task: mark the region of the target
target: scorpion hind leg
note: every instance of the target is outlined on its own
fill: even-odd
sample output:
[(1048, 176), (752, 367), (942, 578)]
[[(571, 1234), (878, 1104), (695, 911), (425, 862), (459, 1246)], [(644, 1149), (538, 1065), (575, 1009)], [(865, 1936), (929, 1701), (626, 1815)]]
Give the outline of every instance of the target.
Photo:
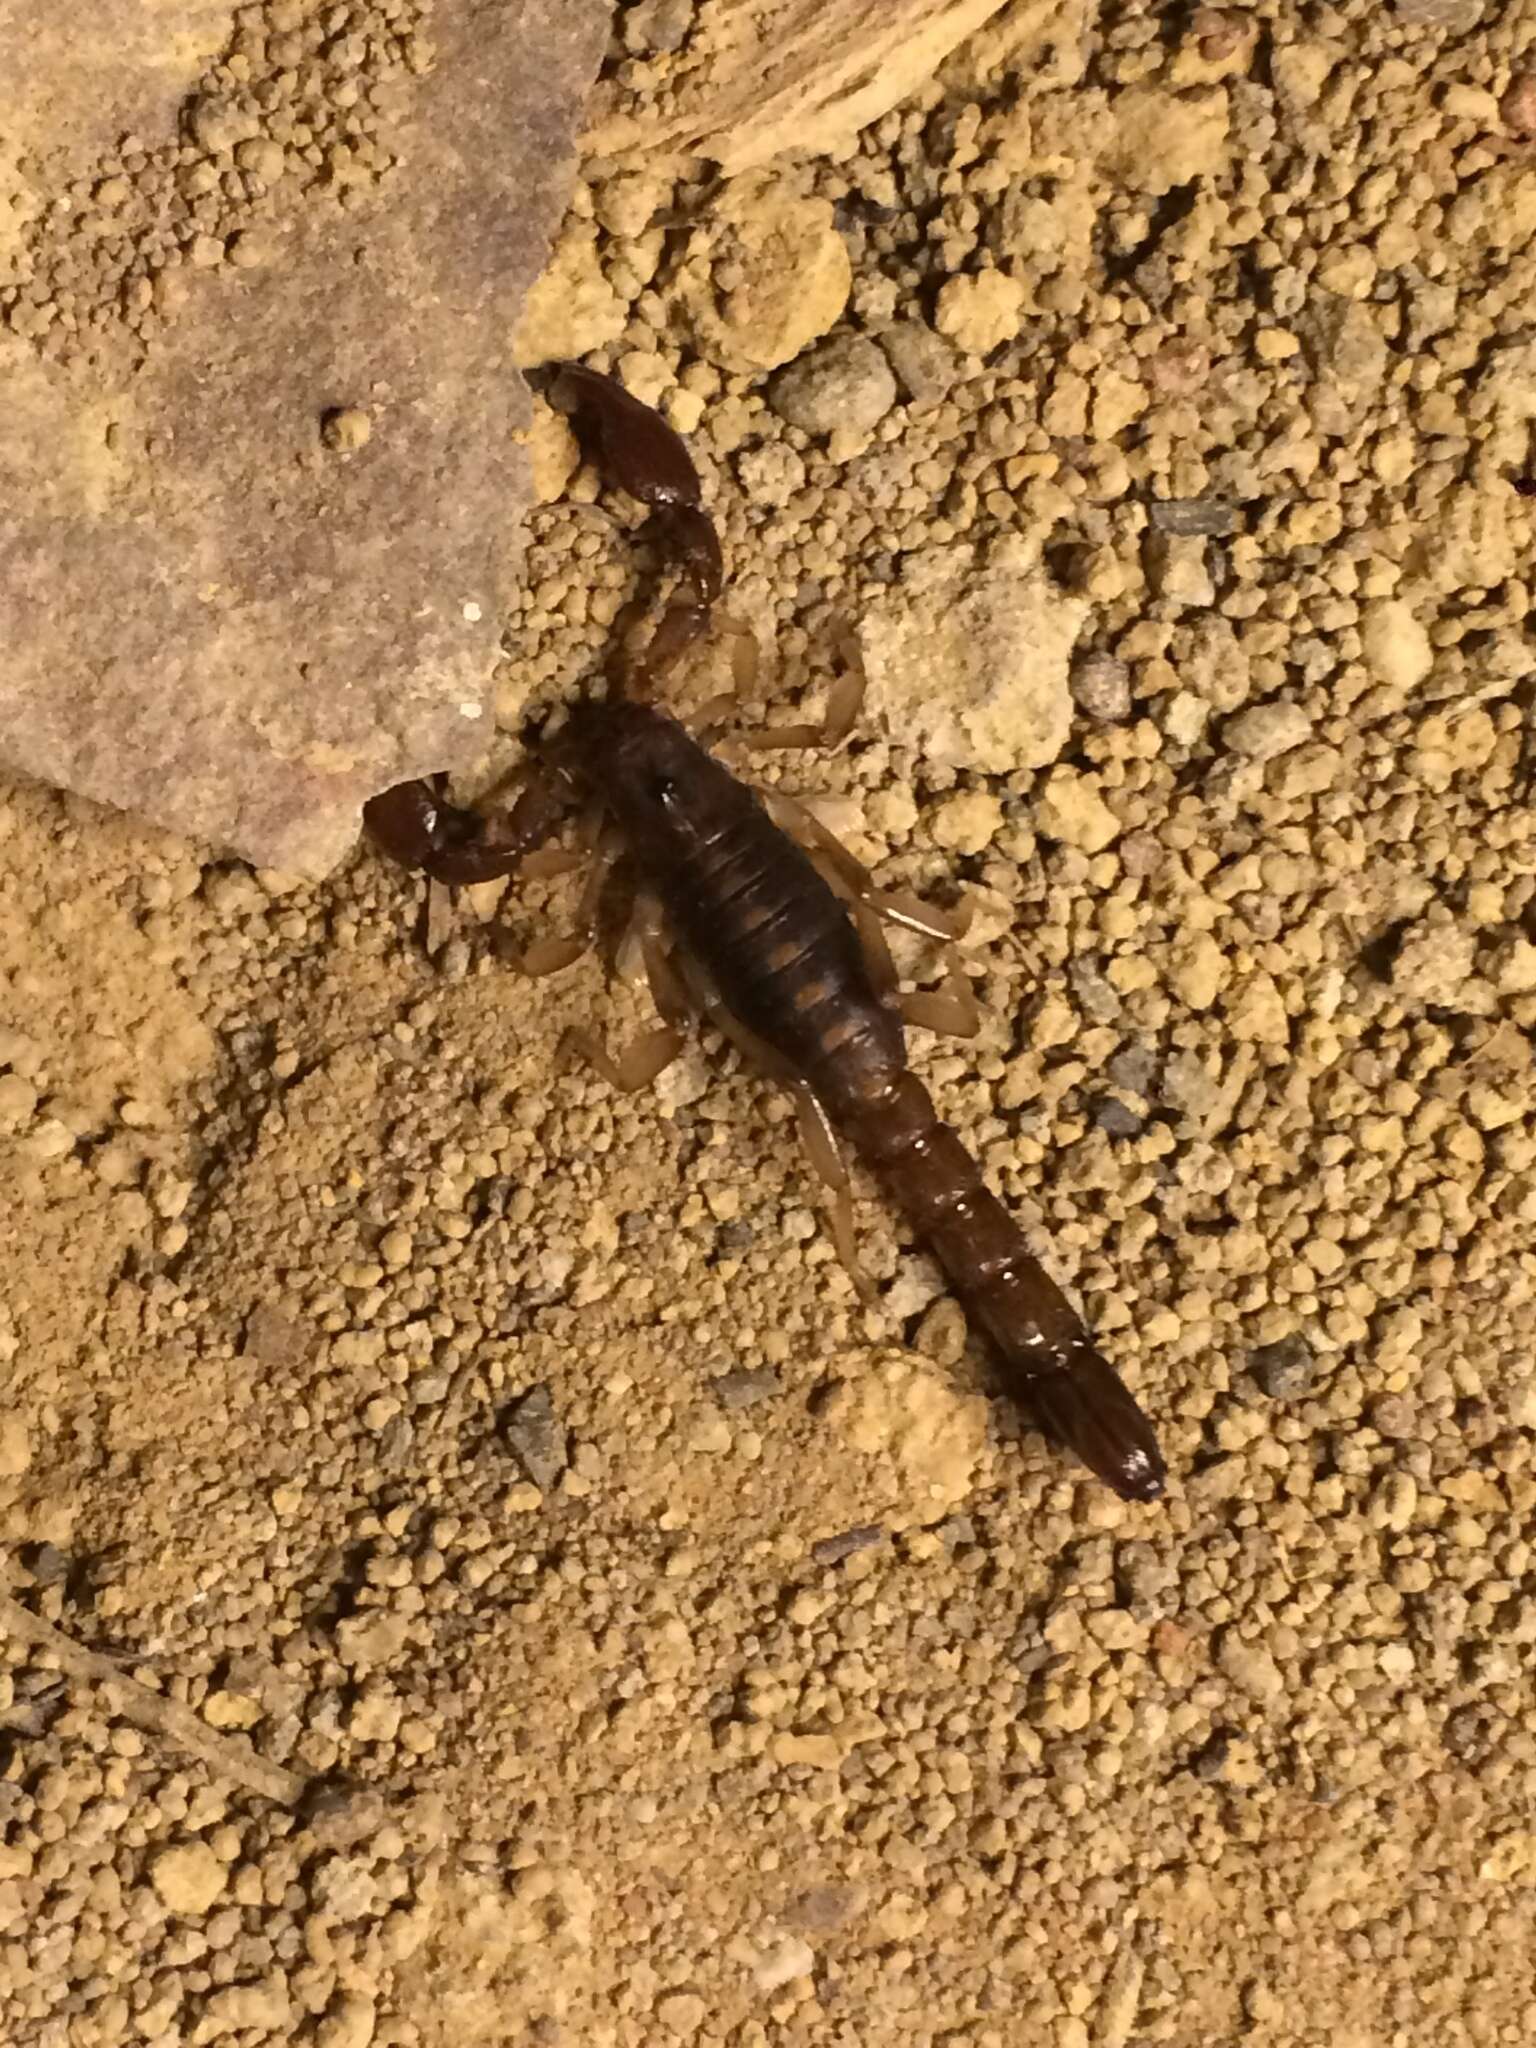
[(577, 1027), (567, 1031), (561, 1040), (560, 1055), (577, 1054), (617, 1091), (631, 1094), (653, 1083), (679, 1056), (685, 1042), (684, 1035), (672, 1026), (662, 1025), (644, 1032), (615, 1057), (590, 1033)]
[[(899, 1009), (904, 1023), (958, 1038), (973, 1038), (981, 1027), (981, 1012), (970, 983), (957, 962), (952, 960), (942, 989), (900, 992), (899, 975), (884, 931), (885, 918), (867, 896), (852, 901), (851, 908), (858, 940), (873, 987), (881, 1001)], [(835, 891), (844, 893), (847, 877), (822, 848), (811, 848), (809, 856)]]
[(830, 1194), (823, 1211), (834, 1248), (865, 1306), (879, 1306), (879, 1295), (858, 1257), (853, 1226), (853, 1203), (849, 1178), (835, 1130), (820, 1099), (786, 1061), (731, 1014), (696, 960), (684, 955), (679, 965), (690, 1008), (705, 1018), (763, 1076), (787, 1089), (794, 1102), (802, 1145), (812, 1169)]
[(968, 980), (958, 966), (951, 966), (943, 987), (936, 990), (923, 989), (901, 995), (899, 1001), (903, 1022), (941, 1034), (966, 1039), (976, 1036), (981, 1026), (981, 1010)]
[(858, 1255), (853, 1224), (853, 1205), (848, 1173), (833, 1126), (821, 1101), (805, 1082), (791, 1083), (803, 1149), (812, 1168), (829, 1193), (824, 1213), (833, 1246), (865, 1307), (879, 1307), (879, 1294)]
[(811, 854), (823, 854), (829, 866), (823, 870), (831, 886), (849, 903), (867, 905), (882, 921), (893, 923), (945, 944), (962, 938), (971, 920), (971, 906), (963, 899), (952, 911), (939, 910), (907, 892), (886, 890), (876, 885), (868, 870), (816, 816), (805, 803), (778, 790), (759, 792), (772, 820)]
[(589, 1033), (576, 1028), (565, 1033), (561, 1049), (578, 1054), (616, 1089), (630, 1094), (652, 1083), (681, 1055), (695, 1013), (666, 949), (660, 908), (655, 899), (643, 894), (636, 903), (620, 950), (626, 949), (632, 938), (637, 944), (646, 979), (662, 1023), (641, 1034), (615, 1058)]
[(880, 1001), (898, 1009), (904, 1023), (949, 1036), (969, 1039), (979, 1033), (982, 1013), (969, 981), (957, 962), (952, 962), (942, 989), (901, 992), (899, 976), (879, 915), (866, 903), (852, 905), (856, 933), (870, 980)]
[(602, 831), (589, 857), (587, 871), (571, 933), (537, 939), (522, 947), (504, 924), (493, 926), (492, 943), (498, 955), (523, 974), (537, 979), (569, 968), (591, 948), (596, 938), (604, 893), (624, 850), (616, 832)]

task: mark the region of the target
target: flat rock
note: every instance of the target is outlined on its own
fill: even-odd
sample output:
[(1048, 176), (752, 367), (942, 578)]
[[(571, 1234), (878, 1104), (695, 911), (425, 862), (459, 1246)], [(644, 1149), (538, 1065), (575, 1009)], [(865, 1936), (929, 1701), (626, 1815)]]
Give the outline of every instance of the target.
[[(88, 306), (36, 213), (0, 229), (0, 376), (9, 427), (0, 448), (0, 731), (7, 765), (278, 869), (318, 876), (350, 848), (364, 799), (407, 774), (464, 765), (482, 751), (501, 596), (517, 565), (519, 521), (529, 500), (528, 396), (511, 363), (510, 335), (563, 204), (577, 120), (607, 32), (603, 6), (483, 2), (438, 13), (432, 43), (396, 69), (372, 177), (351, 145), (331, 150), (318, 170), (279, 138), (244, 189), (197, 234), (165, 196), (206, 161), (220, 178), (266, 140), (239, 101), (216, 102), (197, 64), (206, 9), (161, 9), (154, 109), (168, 126), (167, 53), (186, 50), (183, 126), (93, 163), (86, 143), (27, 172), (47, 195), (85, 182), (122, 222), (128, 269)], [(29, 79), (54, 45), (31, 24), (0, 12), (0, 54)], [(137, 26), (145, 10), (122, 1), (97, 11), (88, 51), (148, 52), (137, 27), (115, 40), (106, 14)], [(92, 90), (92, 67), (78, 56), (58, 74), (68, 104)], [(113, 104), (135, 104), (113, 78)]]
[(202, 64), (217, 55), (229, 35), (231, 10), (227, 0), (176, 0), (175, 6), (144, 6), (141, 0), (99, 0), (84, 11), (38, 7), (33, 0), (0, 0), (0, 52), (4, 52), (4, 133), (0, 140), (0, 193), (8, 195), (24, 182), (16, 176), (19, 161), (80, 145), (104, 148), (122, 133), (167, 127)]
[[(710, 157), (731, 174), (766, 164), (787, 150), (809, 155), (845, 142), (929, 79), (950, 52), (999, 10), (1003, 0), (765, 0), (725, 0), (707, 10), (688, 40), (685, 64), (676, 59), (681, 26), (667, 7), (635, 6), (622, 17), (630, 62), (597, 93), (587, 147), (596, 156), (662, 150)], [(1030, 0), (1028, 16), (1048, 11), (1042, 0)]]

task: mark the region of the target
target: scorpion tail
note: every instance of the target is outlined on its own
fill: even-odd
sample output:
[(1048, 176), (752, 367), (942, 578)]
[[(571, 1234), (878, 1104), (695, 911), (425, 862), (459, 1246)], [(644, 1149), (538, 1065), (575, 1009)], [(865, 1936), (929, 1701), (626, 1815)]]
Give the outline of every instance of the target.
[(1149, 1420), (1113, 1368), (1084, 1340), (1075, 1346), (1060, 1368), (1029, 1379), (1026, 1398), (1058, 1439), (1123, 1498), (1147, 1502), (1158, 1499), (1164, 1491), (1167, 1471)]
[(864, 1102), (852, 1101), (843, 1117), (861, 1154), (879, 1170), (947, 1272), (968, 1312), (989, 1333), (1006, 1368), (1010, 1390), (1032, 1409), (1065, 1446), (1123, 1498), (1151, 1502), (1163, 1493), (1167, 1472), (1150, 1423), (1118, 1375), (1096, 1350), (1071, 1305), (1029, 1250), (1015, 1222), (981, 1181), (979, 1170), (953, 1131), (939, 1119), (925, 1088), (908, 1070)]

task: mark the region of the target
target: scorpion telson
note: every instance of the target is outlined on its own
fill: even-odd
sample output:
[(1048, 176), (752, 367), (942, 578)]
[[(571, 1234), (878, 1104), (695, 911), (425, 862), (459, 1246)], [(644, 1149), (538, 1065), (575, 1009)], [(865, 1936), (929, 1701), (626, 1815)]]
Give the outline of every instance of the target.
[[(606, 476), (650, 508), (676, 583), (638, 663), (610, 681), (608, 697), (579, 699), (558, 736), (540, 745), (512, 810), (487, 817), (447, 803), (436, 781), (402, 783), (365, 807), (368, 833), (394, 859), (451, 885), (504, 877), (582, 808), (603, 818), (596, 858), (604, 872), (621, 847), (638, 886), (633, 924), (662, 1023), (617, 1061), (581, 1034), (572, 1034), (593, 1065), (621, 1088), (645, 1086), (679, 1053), (690, 1025), (705, 1017), (794, 1095), (811, 1160), (828, 1185), (833, 1236), (852, 1270), (850, 1199), (838, 1135), (875, 1171), (945, 1269), (972, 1319), (988, 1332), (1015, 1392), (1090, 1469), (1125, 1498), (1152, 1501), (1163, 1492), (1166, 1470), (1149, 1421), (1039, 1262), (906, 1061), (904, 1021), (967, 1025), (968, 998), (900, 997), (881, 922), (897, 921), (946, 939), (957, 935), (937, 912), (881, 891), (839, 843), (788, 799), (752, 791), (679, 723), (646, 702), (658, 679), (705, 629), (723, 582), (720, 549), (688, 450), (662, 419), (605, 376), (568, 368), (579, 423)], [(587, 887), (579, 937), (529, 950), (524, 966), (546, 972), (584, 951), (596, 918), (598, 890)], [(847, 716), (829, 714), (828, 728), (846, 730)]]

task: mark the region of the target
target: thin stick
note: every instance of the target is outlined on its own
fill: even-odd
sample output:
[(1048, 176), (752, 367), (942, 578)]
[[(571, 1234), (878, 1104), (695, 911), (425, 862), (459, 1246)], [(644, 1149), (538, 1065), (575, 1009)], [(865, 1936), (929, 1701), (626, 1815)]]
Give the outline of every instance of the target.
[(294, 1806), (308, 1789), (308, 1777), (258, 1756), (247, 1742), (212, 1731), (192, 1710), (155, 1692), (119, 1669), (111, 1659), (82, 1647), (8, 1596), (0, 1593), (0, 1631), (51, 1653), (67, 1676), (107, 1692), (112, 1709), (139, 1728), (158, 1735), (204, 1762), (212, 1772), (280, 1805)]

